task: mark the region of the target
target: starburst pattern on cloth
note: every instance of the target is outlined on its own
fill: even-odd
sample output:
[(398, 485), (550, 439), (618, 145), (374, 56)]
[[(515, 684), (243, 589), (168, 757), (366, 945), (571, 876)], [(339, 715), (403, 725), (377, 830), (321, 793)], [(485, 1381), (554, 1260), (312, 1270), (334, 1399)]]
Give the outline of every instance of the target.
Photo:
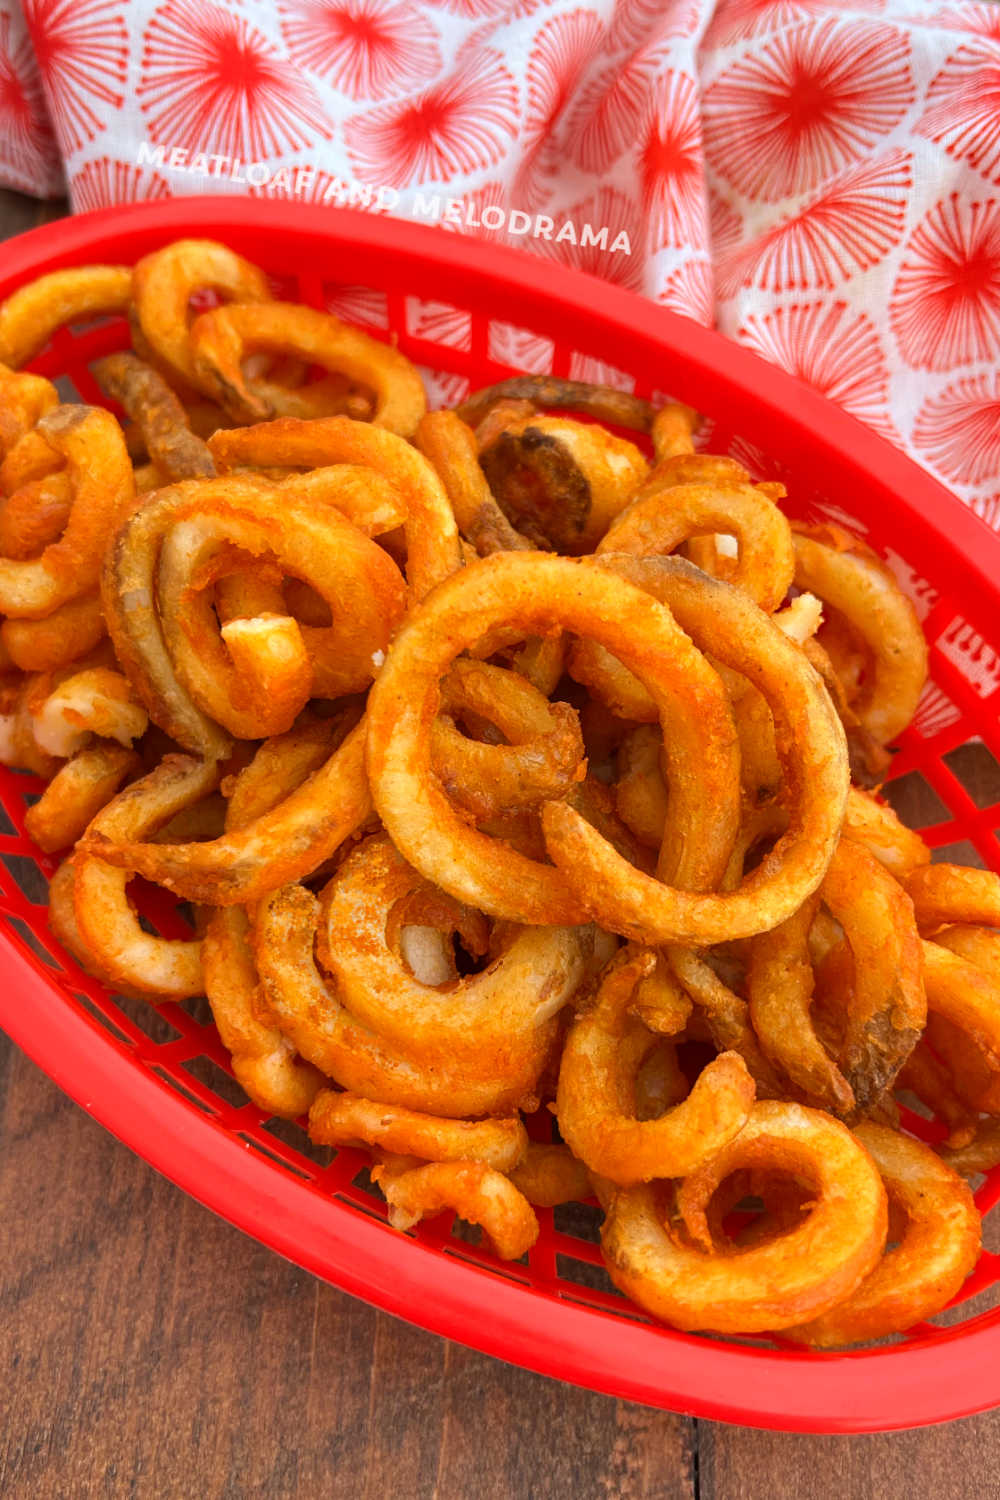
[(90, 211), (120, 203), (171, 197), (170, 184), (163, 175), (132, 163), (108, 157), (103, 157), (89, 162), (70, 178), (70, 195), (76, 211)]
[(719, 261), (717, 286), (720, 297), (727, 298), (750, 286), (772, 291), (832, 289), (855, 273), (876, 266), (902, 238), (908, 199), (913, 181), (911, 156), (898, 147), (883, 157), (846, 171), (800, 211), (779, 222), (757, 238), (725, 252)]
[(11, 185), (29, 191), (39, 187), (43, 190), (55, 190), (61, 176), (58, 151), (46, 109), (38, 68), (28, 36), (15, 26), (15, 17), (0, 8), (0, 174), (6, 174)]
[(442, 61), (438, 35), (427, 14), (408, 0), (385, 4), (378, 0), (279, 0), (281, 32), (293, 62), (300, 68), (311, 70), (351, 100), (380, 99), (388, 92), (429, 84), (440, 69)]
[(396, 187), (442, 181), (493, 165), (500, 159), (517, 130), (518, 86), (497, 52), (486, 49), (469, 58), (462, 67), (426, 91), (394, 103), (360, 113), (347, 121), (344, 134), (350, 160), (358, 179)]
[(23, 11), (30, 30), (56, 134), (64, 153), (71, 153), (96, 137), (123, 104), (129, 46), (124, 13), (125, 0), (24, 0)]
[(1000, 43), (985, 39), (962, 45), (931, 83), (927, 96), (927, 108), (916, 125), (917, 133), (941, 145), (950, 156), (973, 167), (994, 183), (1000, 183)]
[(975, 485), (995, 481), (1000, 471), (1000, 372), (963, 377), (924, 402), (913, 429), (913, 442), (929, 462), (947, 479), (955, 483)]
[(670, 70), (656, 85), (650, 100), (640, 144), (640, 175), (643, 206), (648, 218), (648, 233), (651, 246), (706, 246), (708, 233), (697, 92), (688, 75)]
[(540, 202), (564, 155), (570, 134), (566, 129), (566, 113), (571, 110), (576, 93), (590, 66), (599, 58), (604, 32), (596, 16), (590, 10), (580, 9), (553, 18), (542, 26), (537, 35), (528, 60), (525, 80), (525, 99), (518, 143), (522, 160), (513, 185), (519, 207), (533, 208)]
[(889, 311), (890, 324), (905, 361), (916, 368), (943, 372), (963, 363), (1000, 358), (1000, 201), (964, 203), (957, 193), (935, 205), (917, 227), (908, 244), (893, 291)]
[(890, 440), (897, 436), (888, 411), (889, 376), (884, 350), (873, 322), (864, 314), (854, 314), (845, 302), (818, 301), (779, 307), (764, 315), (749, 315), (737, 333), (740, 342), (800, 378)]
[(332, 128), (310, 84), (286, 63), (265, 35), (243, 16), (197, 0), (170, 0), (154, 13), (143, 40), (142, 75), (137, 94), (153, 140), (169, 145), (194, 143), (197, 149), (253, 162), (289, 150), (300, 150), (332, 135)]
[(813, 188), (834, 173), (867, 155), (899, 122), (916, 95), (909, 65), (910, 47), (906, 34), (896, 27), (856, 20), (847, 23), (828, 17), (779, 34), (762, 47), (752, 49), (726, 69), (704, 94), (703, 111), (706, 154), (713, 168), (738, 191), (768, 203)]

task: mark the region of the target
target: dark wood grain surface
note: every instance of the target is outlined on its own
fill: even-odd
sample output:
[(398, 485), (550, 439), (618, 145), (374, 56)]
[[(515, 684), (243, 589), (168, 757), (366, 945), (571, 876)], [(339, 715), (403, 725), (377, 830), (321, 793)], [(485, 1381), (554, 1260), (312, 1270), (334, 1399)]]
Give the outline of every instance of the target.
[[(1000, 1500), (1000, 1413), (914, 1433), (856, 1438), (794, 1437), (694, 1421), (593, 1395), (511, 1367), (411, 1328), (313, 1279), (225, 1224), (170, 1185), (88, 1118), (0, 1036), (0, 1496), (7, 1500), (244, 1500), (388, 1500), (814, 1500), (882, 1500)], [(59, 214), (61, 209), (0, 192), (0, 239)]]

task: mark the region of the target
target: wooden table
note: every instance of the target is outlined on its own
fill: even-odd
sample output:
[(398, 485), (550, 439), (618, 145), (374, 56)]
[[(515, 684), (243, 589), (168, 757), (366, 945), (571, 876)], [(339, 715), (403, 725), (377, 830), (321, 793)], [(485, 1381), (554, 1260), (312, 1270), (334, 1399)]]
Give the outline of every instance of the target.
[[(849, 1438), (794, 1437), (686, 1419), (592, 1394), (513, 1368), (407, 1326), (311, 1278), (226, 1225), (160, 1177), (90, 1120), (13, 1047), (0, 1037), (0, 1495), (7, 1500), (245, 1500), (397, 1500), (760, 1500), (869, 1500), (908, 1495), (915, 1500), (1000, 1500), (1000, 1413), (902, 1435)], [(0, 238), (57, 215), (62, 209), (0, 192)]]

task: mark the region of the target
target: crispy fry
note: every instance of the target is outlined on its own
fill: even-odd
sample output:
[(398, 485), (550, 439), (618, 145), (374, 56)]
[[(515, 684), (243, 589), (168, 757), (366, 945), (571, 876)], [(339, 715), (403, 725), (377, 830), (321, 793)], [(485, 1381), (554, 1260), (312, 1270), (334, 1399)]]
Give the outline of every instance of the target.
[(624, 552), (639, 556), (668, 555), (695, 536), (717, 532), (736, 536), (739, 553), (729, 582), (744, 589), (767, 614), (781, 606), (793, 579), (795, 562), (790, 527), (777, 506), (757, 487), (747, 484), (682, 484), (658, 482), (655, 477), (649, 480), (625, 509), (611, 523), (597, 547), (597, 553)]
[(192, 366), (202, 387), (237, 420), (256, 422), (277, 416), (273, 390), (261, 382), (248, 383), (240, 366), (249, 352), (289, 353), (374, 390), (376, 399), (372, 423), (407, 438), (413, 435), (427, 405), (420, 378), (410, 361), (395, 348), (341, 322), (332, 315), (297, 304), (260, 302), (249, 304), (231, 304), (199, 315), (189, 330)]
[(654, 412), (649, 403), (609, 387), (545, 376), (517, 376), (476, 392), (457, 408), (457, 415), (470, 426), (476, 426), (499, 401), (527, 401), (536, 408), (563, 409), (585, 412), (596, 419), (642, 432), (650, 430)]
[(56, 774), (37, 803), (27, 809), (25, 816), (25, 831), (41, 848), (50, 853), (68, 847), (80, 837), (91, 821), (117, 792), (123, 781), (140, 767), (139, 757), (127, 747), (116, 745), (96, 745), (77, 752)]
[[(566, 873), (527, 859), (470, 828), (458, 816), (432, 777), (430, 723), (440, 680), (456, 656), (514, 618), (531, 634), (566, 626), (611, 643), (644, 677), (660, 708), (671, 753), (671, 834), (694, 868), (722, 873), (738, 817), (737, 769), (727, 704), (721, 685), (664, 611), (644, 594), (601, 570), (584, 570), (569, 560), (500, 552), (447, 581), (406, 619), (369, 697), (368, 771), (376, 806), (397, 847), (424, 875), (459, 898), (509, 920), (561, 924), (583, 921), (586, 903), (570, 894)], [(588, 829), (586, 819), (551, 801), (542, 816), (561, 808)], [(708, 818), (704, 790), (706, 782), (716, 788)]]
[(44, 618), (36, 620), (5, 620), (0, 627), (0, 640), (14, 665), (27, 672), (46, 672), (59, 669), (90, 653), (106, 636), (104, 617), (99, 592), (95, 590), (61, 604)]
[(878, 561), (863, 545), (837, 527), (804, 528), (796, 526), (795, 530), (796, 585), (817, 595), (826, 606), (841, 613), (860, 636), (872, 658), (869, 678), (853, 699), (852, 706), (864, 726), (882, 744), (888, 744), (911, 721), (927, 676), (927, 648), (915, 611), (886, 566)]
[(957, 1293), (977, 1261), (981, 1246), (980, 1219), (967, 1186), (928, 1146), (885, 1127), (862, 1121), (855, 1128), (855, 1136), (873, 1157), (883, 1179), (891, 1205), (902, 1213), (905, 1222), (896, 1247), (888, 1250), (874, 1270), (846, 1300), (817, 1320), (786, 1330), (786, 1337), (819, 1347), (836, 1347), (880, 1338), (905, 1329), (934, 1314)]
[[(107, 863), (96, 854), (79, 848), (73, 863), (73, 897), (76, 926), (85, 957), (85, 967), (113, 986), (125, 986), (130, 992), (177, 999), (202, 993), (201, 943), (197, 940), (166, 939), (145, 933), (127, 896), (128, 873)], [(107, 842), (148, 836), (173, 815), (211, 790), (219, 779), (216, 764), (182, 756), (167, 756), (156, 769), (118, 794), (92, 821), (88, 834)]]
[(405, 505), (406, 573), (411, 598), (415, 603), (434, 586), (462, 567), (458, 530), (441, 481), (428, 461), (394, 433), (339, 417), (306, 422), (286, 418), (236, 431), (217, 432), (208, 444), (221, 470), (240, 464), (292, 463), (311, 466), (349, 464), (371, 469), (395, 485)]
[(670, 867), (671, 841), (668, 827), (655, 882), (633, 871), (564, 804), (548, 803), (543, 811), (543, 826), (550, 855), (596, 921), (638, 942), (711, 944), (772, 929), (792, 913), (819, 885), (832, 857), (843, 816), (848, 787), (845, 739), (824, 689), (797, 649), (740, 591), (708, 577), (678, 558), (639, 559), (610, 553), (600, 563), (652, 593), (671, 609), (681, 626), (728, 666), (748, 677), (766, 697), (780, 732), (790, 820), (788, 830), (735, 891), (715, 895)]
[(561, 1132), (573, 1152), (594, 1172), (624, 1186), (664, 1177), (682, 1177), (700, 1167), (738, 1134), (748, 1120), (755, 1096), (754, 1083), (739, 1055), (724, 1052), (704, 1069), (687, 1099), (659, 1118), (640, 1120), (635, 1116), (635, 1082), (639, 1066), (658, 1038), (628, 1012), (637, 982), (652, 972), (656, 956), (650, 951), (624, 949), (607, 967), (594, 1005), (570, 1027), (564, 1047), (557, 1098), (557, 1114)]
[(492, 492), (510, 521), (538, 547), (576, 554), (592, 551), (648, 472), (648, 465), (637, 445), (608, 433), (602, 428), (562, 418), (515, 415), (480, 450), (480, 464)]
[(395, 1106), (378, 1103), (349, 1093), (323, 1090), (312, 1104), (309, 1115), (309, 1134), (312, 1141), (337, 1147), (370, 1145), (400, 1155), (412, 1155), (427, 1161), (467, 1161), (480, 1163), (507, 1174), (519, 1165), (527, 1148), (527, 1135), (519, 1119), (511, 1117), (479, 1121), (462, 1121), (440, 1118)]
[[(878, 1263), (888, 1231), (886, 1196), (875, 1164), (846, 1128), (827, 1115), (792, 1104), (767, 1101), (756, 1105), (746, 1126), (730, 1145), (681, 1185), (677, 1204), (694, 1243), (689, 1245), (664, 1225), (660, 1194), (654, 1184), (620, 1189), (612, 1195), (601, 1236), (611, 1280), (644, 1308), (676, 1327), (730, 1333), (750, 1333), (788, 1327), (829, 1310), (849, 1296)], [(805, 1178), (816, 1196), (813, 1207), (799, 1227), (733, 1255), (713, 1254), (705, 1211), (716, 1189), (734, 1170), (759, 1166)]]
[(39, 429), (50, 444), (65, 459), (73, 499), (66, 528), (59, 540), (48, 545), (36, 559), (17, 561), (0, 558), (0, 609), (19, 618), (40, 619), (61, 605), (88, 592), (96, 584), (108, 538), (134, 497), (132, 470), (119, 427), (110, 414), (97, 407), (57, 406), (40, 419)]
[(94, 373), (102, 389), (125, 409), (128, 416), (141, 430), (145, 452), (169, 481), (212, 476), (216, 468), (206, 444), (190, 430), (185, 409), (173, 391), (156, 371), (132, 354), (125, 352), (104, 357), (94, 365)]
[(16, 368), (25, 364), (41, 350), (55, 331), (62, 326), (104, 315), (125, 313), (131, 296), (132, 274), (129, 266), (93, 265), (50, 272), (20, 288), (0, 306), (0, 360)]
[(1000, 876), (991, 871), (973, 869), (953, 864), (935, 864), (913, 870), (906, 878), (906, 888), (913, 902), (917, 922), (923, 933), (930, 933), (947, 923), (971, 923), (994, 927), (1000, 926)]
[[(143, 343), (147, 343), (158, 360), (190, 387), (202, 388), (189, 344), (190, 298), (198, 291), (208, 289), (245, 304), (271, 300), (269, 286), (263, 272), (225, 246), (211, 240), (181, 239), (139, 260), (132, 272), (133, 315)], [(143, 359), (144, 351), (137, 342), (137, 352)]]
[(539, 1236), (538, 1221), (528, 1202), (504, 1175), (478, 1162), (437, 1162), (398, 1174), (390, 1174), (385, 1167), (376, 1168), (371, 1175), (383, 1188), (389, 1207), (390, 1222), (394, 1228), (405, 1231), (421, 1220), (451, 1209), (470, 1222), (481, 1225), (500, 1260), (515, 1260), (526, 1254)]

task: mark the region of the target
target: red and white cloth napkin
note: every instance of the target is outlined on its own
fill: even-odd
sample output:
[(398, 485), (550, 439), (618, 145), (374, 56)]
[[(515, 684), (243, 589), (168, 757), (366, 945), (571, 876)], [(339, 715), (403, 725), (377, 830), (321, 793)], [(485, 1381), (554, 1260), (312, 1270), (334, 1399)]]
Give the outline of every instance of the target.
[(453, 229), (500, 238), (623, 284), (721, 331), (802, 377), (909, 452), (1000, 530), (1000, 4), (992, 0), (534, 0), (23, 0), (0, 0), (0, 181), (44, 195), (59, 192), (62, 169), (76, 210), (151, 196), (210, 191), (296, 196), (441, 221)]

